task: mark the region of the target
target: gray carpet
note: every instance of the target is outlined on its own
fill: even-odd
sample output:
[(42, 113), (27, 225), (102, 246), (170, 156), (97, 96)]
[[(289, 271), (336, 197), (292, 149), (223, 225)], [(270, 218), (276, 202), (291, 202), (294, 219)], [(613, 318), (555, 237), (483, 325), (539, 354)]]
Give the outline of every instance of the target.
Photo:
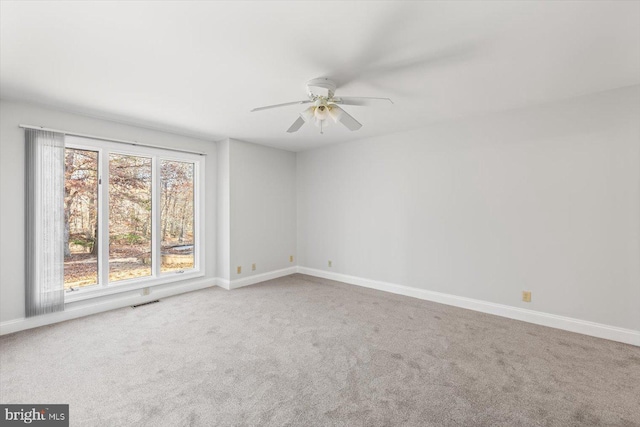
[(196, 426), (227, 425), (366, 426), (399, 425), (450, 426), (640, 426), (640, 348), (442, 305), (301, 275), (295, 275), (232, 291), (213, 288), (172, 297), (144, 307), (122, 309), (0, 337), (0, 402), (5, 403), (70, 403), (72, 426)]

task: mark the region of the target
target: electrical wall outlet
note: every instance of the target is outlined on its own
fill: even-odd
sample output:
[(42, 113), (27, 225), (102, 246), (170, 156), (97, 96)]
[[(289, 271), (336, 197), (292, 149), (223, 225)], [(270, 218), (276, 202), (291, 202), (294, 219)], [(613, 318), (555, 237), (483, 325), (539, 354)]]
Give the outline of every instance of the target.
[(237, 274), (241, 274), (242, 268), (241, 266), (237, 266)]
[(330, 259), (328, 262), (328, 267), (332, 267), (332, 262)]
[(289, 260), (289, 262), (293, 262), (294, 260), (294, 256), (292, 255), (290, 255)]
[(148, 287), (146, 287), (142, 289), (142, 295), (149, 295), (150, 293), (150, 288)]
[(523, 291), (522, 294), (522, 301), (527, 302), (531, 302), (531, 292), (529, 291)]
[(252, 265), (252, 271), (255, 271), (256, 269), (256, 265), (254, 262)]

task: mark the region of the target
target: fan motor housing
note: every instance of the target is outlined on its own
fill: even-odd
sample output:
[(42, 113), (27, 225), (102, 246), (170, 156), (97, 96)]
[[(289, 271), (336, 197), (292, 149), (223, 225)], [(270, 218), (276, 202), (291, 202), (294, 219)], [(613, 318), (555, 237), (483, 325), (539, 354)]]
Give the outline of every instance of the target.
[(327, 78), (317, 78), (307, 82), (307, 91), (310, 98), (320, 97), (329, 98), (333, 98), (336, 88), (336, 84), (331, 80)]

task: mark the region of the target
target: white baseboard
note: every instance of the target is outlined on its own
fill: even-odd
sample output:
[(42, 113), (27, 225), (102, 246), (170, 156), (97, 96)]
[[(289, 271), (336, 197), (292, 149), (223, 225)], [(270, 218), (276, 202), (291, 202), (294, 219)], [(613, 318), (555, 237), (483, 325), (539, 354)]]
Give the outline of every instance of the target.
[(153, 289), (149, 295), (126, 295), (119, 298), (114, 298), (107, 301), (98, 301), (92, 304), (86, 304), (68, 308), (63, 311), (26, 318), (21, 318), (3, 322), (0, 323), (0, 335), (3, 335), (37, 327), (51, 324), (73, 319), (119, 308), (143, 303), (179, 294), (202, 289), (210, 287), (214, 285), (215, 281), (211, 279), (203, 279), (198, 281), (180, 285), (176, 285), (162, 289)]
[(255, 275), (243, 278), (230, 281), (223, 279), (227, 283), (224, 285), (218, 285), (227, 289), (234, 289), (255, 284), (269, 280), (297, 273), (297, 267), (294, 266), (286, 268), (265, 273)]
[(225, 288), (223, 289), (229, 290), (231, 289), (230, 285), (231, 281), (227, 279), (221, 278), (219, 278), (219, 277), (215, 279), (215, 284), (220, 287)]
[(582, 334), (611, 340), (633, 345), (640, 346), (640, 331), (626, 329), (588, 321), (505, 305), (416, 288), (320, 270), (304, 267), (298, 267), (298, 272), (304, 274), (397, 294), (421, 299), (495, 315)]

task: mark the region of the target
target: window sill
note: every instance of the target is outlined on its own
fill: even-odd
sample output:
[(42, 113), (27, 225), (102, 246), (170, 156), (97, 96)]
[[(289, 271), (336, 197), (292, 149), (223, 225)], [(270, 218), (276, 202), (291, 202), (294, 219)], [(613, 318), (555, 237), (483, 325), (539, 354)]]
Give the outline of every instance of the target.
[(133, 279), (124, 281), (104, 287), (102, 286), (91, 287), (71, 292), (65, 292), (65, 304), (95, 298), (121, 293), (139, 290), (144, 288), (175, 283), (179, 283), (188, 280), (198, 278), (204, 276), (204, 271), (196, 271), (198, 270), (177, 274), (170, 274), (159, 277), (150, 277), (142, 279)]

